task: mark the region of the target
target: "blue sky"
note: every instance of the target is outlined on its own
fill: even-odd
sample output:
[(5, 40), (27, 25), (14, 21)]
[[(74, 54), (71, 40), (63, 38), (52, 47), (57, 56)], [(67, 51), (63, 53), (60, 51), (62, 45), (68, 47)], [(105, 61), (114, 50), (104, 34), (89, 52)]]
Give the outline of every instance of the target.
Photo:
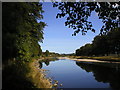
[(43, 5), (43, 9), (45, 12), (43, 14), (44, 17), (42, 21), (43, 21), (49, 25), (45, 27), (44, 30), (44, 38), (43, 43), (40, 43), (41, 47), (43, 51), (49, 50), (51, 52), (64, 53), (68, 54), (69, 53), (74, 53), (76, 49), (77, 49), (86, 44), (86, 43), (90, 43), (92, 42), (94, 37), (99, 34), (99, 31), (103, 23), (98, 18), (97, 14), (94, 11), (92, 14), (90, 18), (89, 19), (92, 23), (95, 30), (96, 28), (96, 33), (94, 33), (90, 31), (88, 31), (87, 35), (84, 35), (84, 36), (80, 33), (76, 35), (78, 36), (72, 36), (72, 35), (74, 31), (72, 29), (68, 28), (64, 25), (65, 19), (66, 18), (62, 18), (56, 19), (56, 16), (59, 11), (57, 8), (53, 8), (51, 2), (44, 2)]

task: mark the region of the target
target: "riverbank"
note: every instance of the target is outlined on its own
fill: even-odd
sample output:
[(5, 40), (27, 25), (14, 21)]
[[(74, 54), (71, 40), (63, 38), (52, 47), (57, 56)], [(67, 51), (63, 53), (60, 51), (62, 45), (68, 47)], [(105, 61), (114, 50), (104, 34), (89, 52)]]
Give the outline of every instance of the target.
[(74, 58), (79, 59), (92, 59), (105, 61), (112, 61), (116, 62), (114, 61), (120, 62), (120, 57), (116, 56), (104, 56), (92, 57), (88, 56), (90, 57), (86, 56), (77, 56)]
[(40, 57), (39, 59), (35, 59), (31, 61), (33, 62), (29, 63), (29, 68), (30, 66), (31, 70), (27, 76), (34, 85), (36, 88), (52, 88), (54, 84), (53, 85), (49, 78), (46, 78), (46, 73), (44, 73), (48, 70), (40, 69), (40, 65), (39, 62), (47, 61), (51, 61), (58, 60), (58, 57)]
[[(53, 86), (53, 85), (49, 79), (47, 77), (46, 79), (45, 71), (47, 70), (40, 69), (40, 65), (39, 62), (43, 60), (48, 61), (48, 62), (51, 61), (59, 59), (67, 59), (77, 61), (84, 63), (88, 62), (96, 64), (97, 62), (97, 66), (99, 64), (105, 64), (105, 67), (107, 63), (110, 63), (109, 66), (113, 66), (113, 67), (115, 66), (116, 67), (116, 63), (119, 64), (120, 64), (120, 61), (115, 61), (103, 60), (87, 59), (84, 58), (80, 59), (80, 57), (72, 56), (68, 57), (43, 57), (39, 59), (32, 60), (29, 62), (25, 62), (21, 60), (21, 61), (14, 60), (10, 60), (8, 63), (8, 64), (3, 65), (3, 71), (2, 69), (3, 79), (3, 89), (6, 88), (13, 88), (13, 87), (17, 89), (18, 88), (22, 88), (20, 89), (27, 88), (52, 88)], [(113, 65), (114, 63), (115, 65)]]
[(40, 58), (36, 60), (41, 61), (45, 61), (43, 60), (52, 61), (60, 59), (57, 57), (40, 57)]
[(48, 79), (44, 76), (47, 76), (45, 74), (45, 70), (41, 69), (40, 69), (39, 65), (39, 61), (37, 60), (33, 60), (33, 61), (30, 65), (31, 71), (28, 75), (28, 78), (30, 78), (32, 82), (32, 84), (33, 82), (37, 89), (38, 88), (52, 88), (52, 84), (50, 83), (49, 79)]
[(45, 70), (39, 68), (39, 65), (38, 60), (32, 60), (29, 62), (25, 62), (21, 60), (22, 61), (13, 60), (9, 60), (6, 64), (5, 62), (2, 69), (3, 79), (3, 84), (2, 88), (4, 89), (9, 88), (19, 89), (17, 88), (21, 89), (30, 88), (28, 89), (35, 88), (52, 88), (52, 84), (50, 83), (49, 78), (48, 80), (45, 76)]
[(117, 58), (113, 57), (94, 57), (80, 56), (70, 56), (68, 57), (57, 57), (60, 59), (68, 59), (77, 61), (86, 62), (93, 62), (106, 63), (120, 63), (120, 58), (116, 57)]

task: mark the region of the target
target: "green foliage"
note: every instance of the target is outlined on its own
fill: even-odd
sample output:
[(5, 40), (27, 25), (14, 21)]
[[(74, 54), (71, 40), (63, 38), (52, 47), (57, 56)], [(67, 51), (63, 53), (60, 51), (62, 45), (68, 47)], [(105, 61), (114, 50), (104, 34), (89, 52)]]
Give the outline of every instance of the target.
[(109, 49), (110, 51), (108, 52), (113, 53), (120, 54), (120, 28), (115, 28), (117, 29), (110, 31), (112, 32), (109, 32), (107, 36), (109, 45)]
[(90, 56), (92, 52), (92, 44), (86, 44), (85, 46), (79, 47), (81, 48), (76, 50), (76, 54), (77, 56), (81, 55), (85, 56), (87, 56), (85, 55)]
[(92, 56), (96, 55), (94, 56), (102, 55), (102, 56), (110, 54), (118, 54), (119, 56), (120, 52), (120, 28), (116, 28), (116, 29), (109, 31), (108, 34), (104, 35), (99, 35), (95, 37), (92, 43), (93, 44), (86, 44), (85, 46), (79, 47), (81, 48), (76, 50), (76, 55), (79, 56)]
[(106, 35), (102, 35), (100, 36), (96, 36), (93, 41), (93, 54), (96, 55), (103, 55), (108, 54), (109, 44), (107, 38), (107, 36)]
[(45, 56), (49, 56), (49, 51), (47, 50), (46, 49)]
[(14, 2), (8, 3), (6, 2), (2, 4), (3, 6), (3, 11), (2, 15), (3, 21), (3, 59), (8, 59), (12, 58), (17, 57), (17, 59), (23, 60), (27, 60), (28, 61), (32, 59), (32, 57), (37, 57), (41, 55), (42, 51), (40, 46), (37, 41), (42, 42), (43, 36), (43, 28), (47, 25), (43, 22), (39, 22), (36, 20), (40, 20), (44, 17), (42, 15), (43, 11), (42, 8), (42, 4), (38, 2)]
[(75, 35), (81, 31), (84, 36), (88, 30), (92, 30), (90, 31), (95, 32), (95, 30), (92, 26), (92, 22), (88, 21), (88, 19), (93, 11), (95, 11), (98, 15), (99, 19), (102, 19), (102, 21), (104, 24), (100, 31), (101, 31), (101, 34), (104, 34), (112, 29), (117, 28), (119, 25), (119, 7), (120, 3), (118, 2), (63, 2), (57, 3), (59, 2), (55, 2), (54, 4), (53, 2), (53, 7), (57, 7), (61, 12), (58, 13), (56, 17), (56, 18), (60, 18), (65, 17), (66, 19), (65, 26), (69, 26), (68, 27), (73, 29), (75, 30), (73, 35)]

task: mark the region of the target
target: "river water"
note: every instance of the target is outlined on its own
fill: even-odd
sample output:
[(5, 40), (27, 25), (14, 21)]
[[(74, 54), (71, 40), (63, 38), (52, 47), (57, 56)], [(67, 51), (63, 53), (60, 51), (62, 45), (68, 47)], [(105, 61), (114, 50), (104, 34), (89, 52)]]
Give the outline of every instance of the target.
[[(46, 61), (41, 63), (41, 68), (44, 69), (48, 70), (47, 72), (46, 70), (47, 76), (48, 77), (49, 77), (53, 79), (53, 80), (57, 80), (58, 82), (58, 88), (99, 88), (120, 89), (120, 69), (118, 68), (119, 69), (114, 68), (106, 67), (102, 65), (97, 64), (99, 65), (88, 63), (84, 63), (78, 62), (71, 60), (59, 60), (55, 61), (49, 61), (51, 62)], [(61, 86), (59, 85), (62, 84)]]

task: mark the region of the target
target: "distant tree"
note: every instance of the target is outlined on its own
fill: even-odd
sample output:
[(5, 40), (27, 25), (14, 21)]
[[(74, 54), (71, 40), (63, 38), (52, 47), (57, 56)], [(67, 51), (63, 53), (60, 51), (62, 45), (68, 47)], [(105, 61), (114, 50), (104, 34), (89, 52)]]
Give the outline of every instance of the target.
[(94, 55), (103, 55), (107, 54), (108, 56), (109, 45), (107, 41), (107, 39), (106, 35), (102, 35), (100, 36), (96, 36), (93, 41), (93, 51)]
[(95, 32), (95, 30), (92, 26), (92, 24), (88, 19), (93, 11), (95, 11), (98, 15), (99, 19), (102, 19), (102, 21), (104, 24), (101, 29), (101, 32), (99, 33), (104, 34), (106, 33), (112, 29), (119, 27), (120, 27), (119, 18), (119, 12), (120, 8), (119, 8), (120, 3), (118, 2), (58, 2), (54, 3), (53, 2), (53, 7), (57, 7), (61, 12), (58, 13), (56, 17), (56, 18), (60, 18), (64, 17), (66, 18), (65, 25), (66, 26), (75, 30), (73, 35), (75, 35), (80, 32), (82, 32), (83, 35), (86, 34), (87, 31), (90, 30), (94, 32)]
[(76, 50), (76, 55), (79, 56), (83, 56), (81, 55), (85, 56), (89, 56), (96, 55), (97, 56), (102, 55), (102, 56), (111, 54), (115, 54), (119, 55), (120, 53), (120, 29), (119, 31), (120, 28), (116, 28), (116, 29), (109, 31), (108, 34), (104, 35), (100, 35), (96, 36), (92, 42), (92, 44), (85, 44), (84, 46), (80, 47), (81, 48)]
[(79, 50), (78, 48), (75, 52), (75, 55), (77, 56), (81, 55), (79, 54)]
[(86, 44), (85, 46), (79, 47), (81, 48), (76, 50), (76, 55), (79, 56), (91, 56), (92, 54), (92, 44)]
[(47, 50), (46, 49), (45, 56), (49, 56), (49, 51)]
[(93, 47), (93, 45), (91, 44), (86, 44), (85, 47), (85, 55), (90, 56), (92, 55)]

